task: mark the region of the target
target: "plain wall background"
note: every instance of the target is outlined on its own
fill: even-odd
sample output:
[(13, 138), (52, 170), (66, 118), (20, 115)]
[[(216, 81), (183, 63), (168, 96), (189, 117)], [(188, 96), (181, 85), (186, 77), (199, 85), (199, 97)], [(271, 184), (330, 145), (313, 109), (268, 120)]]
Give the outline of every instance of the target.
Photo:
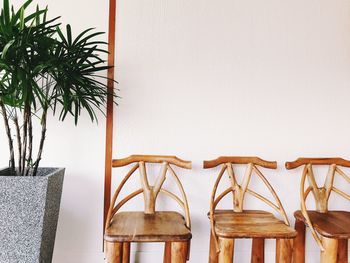
[[(119, 107), (115, 109), (114, 157), (125, 157), (131, 154), (169, 154), (193, 161), (193, 171), (178, 170), (189, 199), (193, 226), (193, 237), (190, 262), (206, 262), (208, 257), (209, 223), (206, 216), (209, 206), (209, 197), (218, 169), (206, 172), (201, 168), (203, 159), (212, 159), (220, 155), (256, 155), (268, 160), (277, 160), (279, 165), (276, 171), (263, 171), (278, 193), (293, 225), (293, 211), (299, 208), (299, 184), (301, 170), (289, 171), (284, 170), (284, 162), (302, 155), (313, 157), (338, 156), (350, 159), (350, 105), (350, 2), (346, 0), (284, 0), (222, 0), (218, 1), (198, 0), (120, 0), (118, 4), (117, 33), (117, 56), (116, 77), (119, 82)], [(101, 254), (104, 164), (105, 122), (102, 115), (98, 126), (91, 123), (85, 114), (76, 128), (71, 120), (61, 124), (51, 117), (48, 126), (48, 135), (42, 165), (67, 167), (54, 256), (54, 263), (89, 263), (104, 262)], [(37, 1), (43, 6), (48, 4), (51, 16), (61, 15), (63, 23), (71, 23), (76, 32), (92, 26), (107, 32), (108, 12), (108, 1), (79, 0)], [(134, 245), (132, 258), (139, 262), (162, 262), (162, 245)], [(250, 241), (237, 241), (235, 259), (239, 262), (248, 262), (250, 257)], [(5, 167), (8, 158), (6, 136), (1, 122), (0, 129), (0, 164)], [(319, 262), (319, 251), (309, 234), (307, 242), (307, 262)], [(266, 241), (266, 262), (273, 262), (274, 242)], [(349, 204), (341, 199), (332, 199), (332, 207), (350, 209)], [(160, 196), (159, 207), (177, 208), (176, 204)], [(264, 207), (257, 201), (250, 198), (246, 205), (256, 208)], [(115, 185), (120, 182), (124, 169), (115, 172)], [(142, 203), (131, 202), (129, 208), (142, 209)], [(263, 193), (265, 189), (254, 181), (253, 186)], [(128, 186), (128, 190), (135, 189), (138, 182), (136, 177), (134, 183)], [(230, 200), (225, 200), (226, 205), (230, 206)]]

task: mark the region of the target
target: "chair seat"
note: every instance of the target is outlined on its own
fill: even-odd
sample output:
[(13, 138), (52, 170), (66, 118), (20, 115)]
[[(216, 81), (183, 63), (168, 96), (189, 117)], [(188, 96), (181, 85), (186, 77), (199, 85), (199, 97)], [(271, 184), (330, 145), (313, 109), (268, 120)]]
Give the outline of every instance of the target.
[[(325, 237), (331, 238), (342, 239), (350, 239), (350, 212), (344, 211), (330, 211), (323, 213), (315, 211), (308, 211), (308, 214), (311, 221), (315, 230), (321, 235)], [(300, 210), (299, 210), (294, 213), (295, 218), (301, 221), (303, 221), (306, 225), (306, 221)]]
[(291, 238), (295, 238), (297, 234), (295, 230), (288, 226), (284, 224), (284, 222), (278, 219), (271, 213), (263, 211), (255, 210), (246, 210), (242, 212), (234, 212), (231, 210), (215, 210), (214, 218), (215, 220), (215, 229), (216, 233), (219, 237), (232, 238), (281, 238), (286, 239)]
[(143, 212), (120, 212), (114, 215), (110, 227), (106, 229), (104, 240), (111, 242), (155, 242), (178, 241), (188, 241), (192, 236), (190, 230), (186, 227), (184, 218), (180, 213), (169, 211), (164, 212), (155, 212), (155, 214), (146, 214)]

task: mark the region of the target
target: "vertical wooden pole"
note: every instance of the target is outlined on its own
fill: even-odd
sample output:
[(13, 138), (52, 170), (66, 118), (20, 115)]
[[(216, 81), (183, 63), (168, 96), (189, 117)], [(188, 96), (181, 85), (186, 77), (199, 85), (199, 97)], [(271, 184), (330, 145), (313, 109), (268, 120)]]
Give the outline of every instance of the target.
[(305, 261), (305, 235), (306, 227), (304, 222), (300, 220), (296, 219), (295, 224), (295, 230), (297, 231), (297, 235), (295, 239), (294, 238), (293, 257), (293, 262), (296, 263), (304, 263)]
[(219, 237), (220, 253), (219, 251), (218, 259), (218, 263), (231, 263), (233, 262), (234, 254), (234, 239), (230, 238), (223, 238)]
[(218, 254), (216, 250), (215, 242), (215, 237), (213, 235), (212, 231), (210, 231), (210, 237), (209, 254), (209, 263), (217, 263), (218, 261)]
[(348, 240), (346, 239), (339, 239), (338, 242), (337, 262), (340, 263), (348, 263)]
[(276, 263), (292, 263), (292, 256), (293, 244), (293, 240), (291, 239), (277, 239), (276, 242)]
[(123, 243), (121, 242), (106, 242), (106, 251), (107, 263), (122, 263), (123, 253)]
[(171, 242), (171, 263), (186, 263), (188, 251), (187, 252), (188, 246), (188, 242)]
[(130, 242), (123, 242), (123, 252), (122, 263), (129, 263), (130, 261), (130, 244), (131, 246)]
[(109, 0), (109, 21), (108, 44), (108, 66), (112, 67), (109, 68), (107, 73), (108, 79), (108, 89), (109, 93), (107, 97), (107, 105), (106, 128), (106, 136), (105, 159), (105, 171), (104, 194), (104, 211), (103, 230), (103, 234), (106, 221), (107, 215), (110, 204), (111, 192), (111, 185), (112, 163), (113, 136), (113, 107), (114, 103), (113, 99), (114, 81), (115, 48), (116, 14), (116, 0)]
[(163, 263), (171, 263), (171, 242), (165, 242), (164, 249), (164, 254)]
[(325, 251), (321, 251), (321, 263), (336, 263), (337, 261), (338, 243), (338, 241), (339, 240), (330, 238), (322, 237), (322, 243), (324, 247)]
[(264, 247), (265, 249), (264, 242), (264, 238), (253, 238), (252, 243), (252, 244), (251, 263), (264, 263)]

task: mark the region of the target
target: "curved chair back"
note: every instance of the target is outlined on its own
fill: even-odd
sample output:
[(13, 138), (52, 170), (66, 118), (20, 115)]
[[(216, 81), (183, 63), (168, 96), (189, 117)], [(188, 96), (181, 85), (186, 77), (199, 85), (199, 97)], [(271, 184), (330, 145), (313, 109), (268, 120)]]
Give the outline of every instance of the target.
[[(210, 213), (214, 213), (216, 207), (223, 197), (230, 193), (233, 193), (233, 210), (236, 212), (243, 212), (243, 204), (246, 192), (264, 202), (278, 212), (283, 218), (286, 224), (289, 225), (288, 219), (281, 203), (276, 193), (268, 181), (259, 169), (258, 166), (270, 169), (277, 169), (277, 163), (263, 160), (257, 157), (220, 157), (210, 161), (204, 161), (204, 168), (206, 169), (215, 167), (220, 165), (222, 166), (214, 186), (211, 197)], [(252, 190), (248, 187), (254, 172), (263, 182), (271, 193), (275, 200), (276, 204)], [(232, 185), (216, 197), (217, 188), (225, 172), (226, 170)], [(247, 164), (246, 170), (241, 183), (238, 182), (234, 171), (234, 164)]]
[[(145, 155), (133, 155), (126, 158), (113, 160), (112, 165), (114, 167), (121, 167), (133, 164), (135, 164), (126, 175), (114, 193), (108, 213), (105, 228), (109, 226), (112, 218), (125, 203), (139, 194), (143, 193), (144, 201), (144, 212), (147, 214), (155, 214), (155, 209), (156, 201), (159, 193), (163, 193), (177, 202), (181, 206), (184, 211), (186, 222), (186, 226), (190, 229), (190, 223), (189, 208), (186, 195), (182, 185), (177, 175), (171, 165), (172, 165), (187, 169), (191, 169), (192, 165), (190, 161), (185, 161), (173, 156)], [(117, 203), (117, 199), (123, 187), (130, 177), (134, 174), (136, 170), (139, 170), (141, 188), (133, 192)], [(155, 181), (154, 185), (149, 184), (147, 173), (147, 163), (154, 163), (161, 164), (161, 170)], [(169, 173), (174, 178), (182, 196), (181, 198), (162, 187), (166, 179)]]
[[(343, 171), (338, 167), (350, 167), (350, 161), (340, 158), (299, 158), (292, 162), (286, 162), (285, 165), (286, 169), (294, 169), (304, 165), (303, 173), (301, 178), (300, 191), (301, 211), (307, 222), (311, 230), (313, 236), (320, 247), (323, 248), (321, 239), (316, 232), (312, 225), (312, 223), (307, 213), (306, 200), (310, 192), (313, 194), (316, 206), (316, 211), (324, 213), (328, 211), (328, 202), (330, 195), (332, 191), (338, 194), (345, 199), (350, 200), (350, 195), (347, 194), (334, 186), (334, 179), (336, 174), (340, 175), (350, 184), (350, 177)], [(321, 187), (317, 185), (313, 169), (313, 165), (318, 165), (329, 166), (328, 172), (324, 183)], [(305, 184), (307, 178), (309, 186), (305, 190)]]
[[(212, 235), (215, 241), (216, 251), (219, 251), (219, 246), (217, 236), (215, 230), (215, 217), (214, 219), (215, 209), (218, 204), (227, 194), (232, 193), (233, 195), (233, 212), (243, 212), (243, 204), (246, 192), (267, 204), (279, 213), (283, 217), (285, 224), (289, 226), (289, 222), (284, 209), (276, 193), (268, 181), (259, 169), (258, 166), (270, 169), (277, 169), (277, 163), (263, 160), (257, 157), (226, 156), (224, 157), (218, 157), (216, 160), (204, 161), (203, 165), (204, 169), (214, 168), (215, 167), (221, 165), (221, 168), (218, 176), (216, 180), (212, 191), (210, 205), (210, 219)], [(249, 188), (249, 183), (254, 172), (262, 181), (271, 193), (275, 200), (276, 204), (265, 197), (257, 193)], [(219, 195), (216, 194), (218, 186), (226, 171), (230, 180), (230, 186)], [(238, 182), (234, 171), (234, 165), (238, 164), (246, 164), (246, 169), (241, 183)]]

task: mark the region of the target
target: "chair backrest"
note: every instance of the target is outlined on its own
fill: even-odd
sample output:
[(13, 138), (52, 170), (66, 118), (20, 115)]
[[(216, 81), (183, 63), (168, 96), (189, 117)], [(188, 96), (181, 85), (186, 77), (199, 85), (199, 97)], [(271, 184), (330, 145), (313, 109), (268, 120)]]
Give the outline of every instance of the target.
[[(292, 162), (286, 162), (285, 165), (286, 169), (294, 169), (304, 165), (301, 181), (300, 188), (300, 195), (301, 211), (309, 227), (314, 238), (321, 249), (324, 249), (322, 241), (319, 236), (315, 230), (308, 214), (306, 204), (306, 200), (310, 192), (314, 193), (313, 194), (316, 206), (316, 211), (324, 213), (328, 211), (328, 202), (331, 192), (333, 191), (348, 200), (350, 200), (350, 196), (334, 186), (334, 179), (336, 174), (340, 175), (350, 184), (350, 177), (343, 172), (338, 166), (350, 167), (350, 161), (339, 158), (299, 158)], [(322, 187), (320, 187), (317, 185), (313, 169), (313, 165), (324, 165), (329, 166), (325, 181)], [(305, 185), (306, 177), (308, 180), (309, 187), (305, 190)]]
[[(161, 192), (173, 199), (181, 206), (184, 211), (186, 221), (186, 225), (190, 228), (190, 223), (189, 208), (186, 195), (182, 185), (179, 179), (171, 165), (172, 165), (187, 169), (191, 169), (192, 165), (190, 161), (185, 161), (173, 156), (143, 155), (133, 155), (126, 158), (113, 160), (112, 165), (114, 167), (122, 167), (134, 163), (136, 163), (126, 175), (116, 190), (112, 198), (106, 221), (106, 228), (109, 226), (110, 222), (114, 215), (123, 205), (131, 199), (140, 194), (143, 193), (144, 201), (144, 212), (147, 214), (154, 214), (158, 194)], [(117, 199), (122, 189), (129, 178), (133, 175), (136, 170), (139, 170), (141, 188), (133, 192), (117, 203)], [(161, 170), (155, 181), (154, 185), (149, 185), (146, 163), (156, 163), (161, 164)], [(181, 193), (182, 198), (167, 190), (162, 187), (167, 177), (168, 171), (174, 179)]]
[[(301, 181), (300, 189), (302, 209), (306, 207), (306, 200), (310, 192), (314, 193), (313, 194), (316, 205), (316, 210), (320, 212), (328, 212), (328, 202), (330, 195), (332, 191), (349, 200), (350, 200), (350, 195), (345, 193), (334, 186), (334, 179), (336, 174), (340, 175), (350, 184), (350, 177), (343, 172), (338, 166), (350, 167), (350, 161), (339, 158), (299, 158), (295, 161), (291, 162), (286, 162), (285, 166), (287, 170), (288, 169), (294, 169), (301, 166), (304, 166)], [(313, 165), (325, 165), (329, 166), (328, 172), (324, 183), (321, 187), (317, 185), (313, 169)], [(305, 191), (305, 183), (307, 177), (309, 185)]]
[[(257, 167), (258, 166), (270, 169), (277, 169), (277, 163), (263, 160), (257, 157), (220, 157), (214, 160), (208, 161), (204, 161), (203, 167), (206, 169), (215, 167), (221, 165), (222, 167), (217, 178), (212, 191), (210, 207), (210, 218), (213, 219), (213, 215), (216, 207), (223, 197), (230, 193), (233, 193), (233, 208), (234, 212), (243, 212), (243, 204), (246, 192), (264, 202), (278, 212), (283, 217), (285, 224), (290, 225), (284, 209), (276, 193), (268, 181)], [(248, 188), (253, 173), (255, 173), (263, 182), (271, 193), (275, 200), (276, 204), (269, 200), (263, 196)], [(232, 185), (216, 197), (217, 188), (225, 172), (226, 170)], [(238, 182), (233, 167), (236, 164), (247, 164), (246, 170), (241, 183)]]

